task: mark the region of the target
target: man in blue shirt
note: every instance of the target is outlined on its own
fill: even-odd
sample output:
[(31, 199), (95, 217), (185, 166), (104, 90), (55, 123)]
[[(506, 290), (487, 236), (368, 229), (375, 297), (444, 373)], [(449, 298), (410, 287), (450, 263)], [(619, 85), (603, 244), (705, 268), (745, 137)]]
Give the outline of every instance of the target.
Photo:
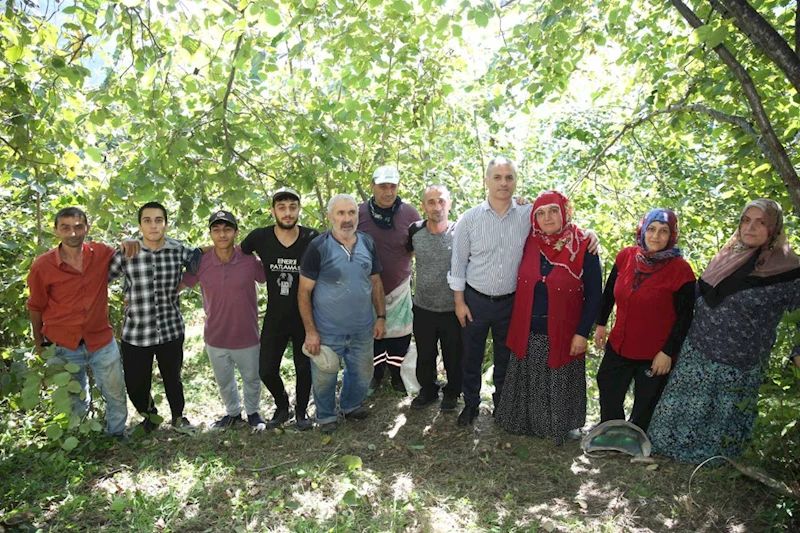
[[(301, 263), (298, 303), (306, 333), (305, 347), (312, 356), (319, 356), (321, 345), (329, 346), (344, 362), (343, 384), (340, 395), (340, 410), (345, 418), (362, 419), (370, 414), (361, 405), (365, 398), (373, 372), (372, 359), (373, 339), (381, 339), (385, 333), (385, 307), (383, 287), (379, 274), (383, 270), (372, 237), (357, 231), (358, 209), (353, 196), (341, 194), (332, 198), (328, 205), (328, 216), (332, 228), (311, 242)], [(312, 363), (312, 379), (317, 421), (322, 431), (329, 433), (336, 429), (338, 421), (335, 396), (338, 373), (325, 373)], [(378, 318), (373, 316), (373, 307)]]

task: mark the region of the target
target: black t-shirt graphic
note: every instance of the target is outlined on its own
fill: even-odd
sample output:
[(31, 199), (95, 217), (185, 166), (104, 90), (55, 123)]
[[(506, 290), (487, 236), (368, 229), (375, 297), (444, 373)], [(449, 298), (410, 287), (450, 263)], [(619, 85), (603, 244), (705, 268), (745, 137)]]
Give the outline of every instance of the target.
[(274, 225), (253, 230), (241, 243), (242, 251), (246, 254), (257, 253), (261, 259), (267, 279), (268, 301), (264, 327), (270, 329), (295, 330), (303, 328), (298, 308), (297, 297), (301, 259), (309, 244), (320, 233), (313, 229), (299, 226), (300, 233), (296, 241), (287, 248), (275, 236)]

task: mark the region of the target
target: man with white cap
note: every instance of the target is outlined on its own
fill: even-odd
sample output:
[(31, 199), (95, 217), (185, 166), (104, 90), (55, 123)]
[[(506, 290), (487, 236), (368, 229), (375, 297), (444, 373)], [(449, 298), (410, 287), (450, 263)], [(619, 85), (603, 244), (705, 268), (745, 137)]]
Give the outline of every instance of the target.
[(297, 430), (311, 429), (312, 424), (306, 413), (311, 389), (311, 370), (308, 358), (303, 355), (301, 349), (305, 339), (305, 333), (297, 302), (300, 262), (309, 244), (319, 233), (314, 229), (298, 225), (301, 203), (300, 193), (288, 187), (282, 187), (273, 193), (271, 212), (275, 220), (275, 225), (255, 229), (242, 242), (242, 251), (246, 254), (259, 253), (266, 276), (268, 292), (268, 302), (261, 335), (260, 362), (259, 371), (261, 379), (275, 399), (276, 410), (271, 420), (267, 422), (267, 428), (275, 428), (291, 419), (293, 415), (287, 393), (280, 375), (280, 364), (289, 341), (292, 340), (294, 365), (296, 376), (296, 391), (295, 404)]
[(374, 378), (370, 388), (377, 389), (388, 365), (393, 388), (398, 391), (406, 392), (400, 374), (400, 368), (410, 345), (413, 323), (411, 290), (412, 260), (413, 253), (406, 249), (409, 225), (421, 220), (419, 212), (411, 205), (398, 198), (399, 172), (394, 166), (380, 166), (373, 173), (371, 185), (373, 196), (359, 206), (358, 230), (372, 237), (376, 244), (378, 256), (383, 266), (381, 279), (386, 296), (386, 336), (374, 344)]
[(330, 229), (312, 241), (302, 261), (298, 302), (306, 333), (305, 350), (313, 357), (319, 357), (323, 345), (333, 350), (345, 364), (338, 410), (336, 406), (336, 389), (338, 372), (327, 372), (322, 365), (312, 364), (312, 379), (317, 421), (322, 431), (329, 433), (336, 429), (340, 413), (347, 419), (359, 420), (367, 417), (369, 413), (362, 405), (367, 393), (373, 370), (371, 353), (374, 339), (379, 341), (385, 333), (385, 316), (384, 295), (380, 274), (382, 268), (373, 239), (357, 230), (358, 212), (356, 203), (351, 195), (339, 194), (331, 199), (328, 205), (328, 217), (331, 223)]
[(182, 286), (192, 287), (199, 283), (201, 287), (205, 317), (204, 337), (206, 350), (227, 413), (211, 426), (217, 430), (233, 427), (242, 422), (242, 410), (234, 368), (238, 368), (243, 384), (243, 399), (248, 424), (255, 429), (264, 429), (264, 424), (259, 414), (261, 390), (261, 381), (259, 377), (259, 339), (256, 283), (265, 283), (266, 279), (261, 262), (253, 255), (245, 255), (234, 245), (239, 232), (238, 224), (233, 214), (227, 211), (214, 211), (209, 220), (210, 235), (214, 246), (210, 253), (205, 253), (195, 274), (185, 273), (182, 279)]

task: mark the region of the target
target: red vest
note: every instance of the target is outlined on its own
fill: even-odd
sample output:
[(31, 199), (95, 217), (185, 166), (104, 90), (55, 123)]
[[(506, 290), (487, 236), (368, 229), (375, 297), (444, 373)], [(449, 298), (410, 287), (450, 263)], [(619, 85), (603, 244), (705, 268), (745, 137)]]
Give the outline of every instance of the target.
[(616, 319), (608, 340), (616, 353), (628, 359), (641, 360), (652, 360), (667, 342), (677, 319), (674, 306), (673, 294), (685, 284), (696, 280), (690, 265), (683, 258), (677, 257), (670, 260), (658, 271), (642, 282), (635, 292), (632, 288), (638, 247), (629, 247), (620, 251), (616, 259), (617, 279), (614, 288), (614, 295), (616, 303)]
[[(537, 282), (544, 281), (548, 291), (548, 335), (550, 346), (547, 365), (551, 368), (559, 368), (577, 359), (585, 357), (585, 353), (573, 357), (569, 355), (572, 338), (576, 333), (582, 312), (584, 289), (582, 279), (577, 279), (564, 267), (555, 266), (549, 275), (542, 277), (540, 270), (541, 255), (537, 240), (533, 236), (529, 236), (526, 242), (518, 275), (517, 286), (510, 326), (507, 338), (507, 346), (521, 359), (525, 357), (527, 351), (534, 294), (534, 288)], [(588, 240), (580, 242), (580, 250), (576, 258), (582, 266)]]

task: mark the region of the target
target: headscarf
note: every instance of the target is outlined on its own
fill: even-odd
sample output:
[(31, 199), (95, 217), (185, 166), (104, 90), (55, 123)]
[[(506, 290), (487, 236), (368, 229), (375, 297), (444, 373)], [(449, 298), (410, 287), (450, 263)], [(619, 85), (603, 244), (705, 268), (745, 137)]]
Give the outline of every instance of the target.
[(394, 229), (393, 217), (399, 208), (402, 202), (398, 195), (391, 207), (385, 208), (378, 206), (373, 195), (368, 201), (369, 214), (372, 219), (379, 228), (384, 229)]
[[(634, 275), (632, 289), (636, 291), (645, 280), (660, 270), (672, 259), (676, 257), (682, 257), (682, 252), (676, 245), (679, 234), (677, 216), (672, 210), (661, 208), (654, 208), (640, 220), (636, 234), (636, 242), (639, 248), (636, 255)], [(668, 225), (670, 232), (670, 236), (666, 245), (662, 250), (655, 252), (648, 250), (644, 235), (649, 227), (654, 222), (660, 222)]]
[[(712, 260), (701, 276), (701, 280), (714, 288), (749, 262), (753, 265), (752, 270), (742, 276), (770, 277), (800, 268), (800, 259), (790, 247), (783, 226), (783, 211), (779, 203), (771, 199), (759, 198), (748, 203), (741, 212), (736, 231)], [(741, 240), (741, 222), (747, 210), (753, 207), (757, 208), (765, 214), (768, 230), (768, 241), (759, 248), (748, 247)]]
[[(556, 191), (543, 191), (535, 200), (531, 216), (533, 236), (538, 242), (540, 250), (552, 265), (562, 267), (568, 270), (571, 275), (577, 279), (581, 278), (583, 271), (583, 256), (586, 248), (581, 249), (580, 242), (588, 239), (583, 231), (572, 223), (572, 206), (570, 201), (566, 196)], [(546, 234), (539, 226), (536, 217), (537, 211), (554, 205), (558, 206), (561, 214), (562, 225), (559, 231), (551, 235)]]

